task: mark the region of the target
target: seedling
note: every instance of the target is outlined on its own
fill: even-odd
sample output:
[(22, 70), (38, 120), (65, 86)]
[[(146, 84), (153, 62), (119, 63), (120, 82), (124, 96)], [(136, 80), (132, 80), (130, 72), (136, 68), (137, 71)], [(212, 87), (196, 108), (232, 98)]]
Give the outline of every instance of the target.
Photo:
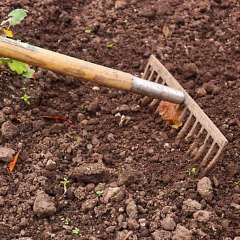
[(192, 167), (192, 168), (187, 170), (187, 174), (190, 176), (196, 176), (197, 174), (197, 168), (196, 167)]
[(67, 217), (67, 218), (62, 217), (61, 220), (65, 225), (69, 225), (71, 220)]
[(113, 49), (114, 43), (110, 43), (112, 42), (108, 43), (107, 42), (107, 46), (106, 44), (107, 48), (111, 49), (112, 47)]
[(64, 191), (64, 196), (66, 194), (68, 186), (69, 186), (70, 182), (68, 179), (69, 178), (64, 177), (62, 181), (59, 183), (63, 185)]
[(103, 195), (103, 191), (97, 191), (95, 192), (97, 196), (97, 197), (101, 197)]
[(72, 230), (72, 234), (78, 236), (80, 235), (80, 229), (76, 227), (75, 226)]
[(25, 104), (30, 105), (30, 99), (31, 97), (25, 93), (21, 98), (21, 101), (22, 99)]
[[(27, 15), (27, 10), (23, 9), (15, 9), (8, 14), (8, 18), (0, 23), (0, 29), (1, 35), (3, 35), (10, 38), (14, 35), (11, 29), (13, 27), (21, 23)], [(32, 78), (35, 71), (33, 69), (32, 70), (28, 64), (9, 58), (0, 58), (0, 64), (6, 65), (12, 71), (25, 78)]]
[(85, 29), (85, 33), (89, 33), (88, 34), (92, 33), (92, 29), (88, 27)]

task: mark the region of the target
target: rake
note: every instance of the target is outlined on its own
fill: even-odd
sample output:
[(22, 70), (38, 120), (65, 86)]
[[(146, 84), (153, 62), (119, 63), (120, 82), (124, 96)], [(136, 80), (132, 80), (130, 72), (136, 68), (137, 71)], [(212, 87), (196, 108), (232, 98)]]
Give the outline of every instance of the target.
[(0, 36), (0, 56), (8, 58), (12, 58), (21, 61), (56, 72), (94, 82), (109, 87), (130, 91), (144, 95), (149, 101), (149, 107), (156, 107), (157, 112), (160, 100), (168, 101), (183, 106), (182, 116), (181, 117), (184, 124), (177, 136), (177, 140), (186, 139), (190, 144), (187, 154), (190, 154), (195, 162), (200, 160), (199, 167), (199, 171), (201, 175), (206, 175), (216, 164), (219, 160), (227, 144), (227, 140), (221, 132), (177, 81), (159, 61), (153, 56), (151, 56), (146, 67), (142, 79), (127, 73), (91, 63), (78, 59), (41, 48), (25, 43)]

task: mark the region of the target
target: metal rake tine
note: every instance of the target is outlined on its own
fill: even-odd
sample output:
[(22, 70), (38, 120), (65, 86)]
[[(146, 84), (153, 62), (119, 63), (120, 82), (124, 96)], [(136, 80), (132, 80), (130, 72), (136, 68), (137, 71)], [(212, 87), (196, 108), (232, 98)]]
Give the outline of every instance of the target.
[(197, 120), (196, 120), (192, 127), (189, 131), (189, 132), (185, 138), (186, 140), (190, 138), (190, 136), (191, 138), (194, 133), (196, 129), (198, 122)]
[(179, 139), (183, 138), (184, 135), (190, 126), (192, 118), (192, 116), (194, 115), (190, 114), (187, 120), (184, 125), (180, 131), (177, 136), (177, 139)]
[(223, 151), (224, 148), (219, 148), (219, 149), (214, 157), (206, 167), (206, 169), (205, 167), (203, 171), (202, 169), (202, 173), (201, 175), (205, 176), (216, 164), (219, 159), (220, 156)]
[(207, 146), (207, 142), (210, 136), (208, 133), (207, 135), (202, 146), (201, 146), (197, 152), (195, 158), (194, 156), (194, 161), (197, 161), (203, 153), (205, 150)]
[(204, 158), (200, 164), (200, 168), (205, 166), (209, 158), (213, 151), (215, 146), (216, 146), (216, 142), (213, 142), (210, 147), (207, 153)]
[(190, 146), (187, 152), (188, 155), (191, 151), (192, 153), (192, 151), (196, 146), (197, 148), (198, 143), (197, 142), (198, 139), (202, 133), (204, 129), (205, 128), (201, 128), (196, 136), (196, 138)]

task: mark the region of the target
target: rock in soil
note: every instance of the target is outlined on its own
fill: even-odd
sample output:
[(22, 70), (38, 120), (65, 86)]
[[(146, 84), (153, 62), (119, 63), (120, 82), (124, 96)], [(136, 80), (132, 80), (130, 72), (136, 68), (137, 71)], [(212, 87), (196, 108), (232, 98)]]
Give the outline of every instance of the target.
[(157, 230), (152, 233), (152, 238), (155, 240), (170, 240), (172, 235), (171, 232), (163, 230)]
[(198, 73), (198, 68), (195, 63), (186, 63), (188, 64), (184, 64), (183, 67), (183, 74), (185, 79), (192, 78), (190, 77), (195, 77)]
[(195, 200), (189, 199), (185, 200), (183, 203), (182, 210), (187, 213), (191, 213), (195, 212), (199, 210), (201, 210), (202, 206), (200, 203)]
[(56, 213), (56, 209), (55, 204), (50, 197), (50, 196), (45, 193), (41, 191), (40, 190), (37, 194), (36, 198), (34, 202), (33, 209), (34, 214), (38, 216), (51, 216), (55, 214)]
[(177, 227), (173, 235), (173, 236), (172, 240), (190, 240), (192, 239), (192, 235), (191, 230), (190, 232), (187, 228), (183, 227), (185, 226), (177, 225)]
[(72, 178), (74, 178), (81, 182), (88, 183), (97, 183), (107, 181), (107, 180), (109, 177), (110, 171), (101, 163), (85, 163), (78, 167), (74, 168), (70, 174)]
[(119, 187), (111, 187), (107, 188), (104, 192), (103, 197), (103, 201), (104, 203), (108, 203), (111, 199), (112, 198), (118, 193), (120, 192), (121, 188)]
[(13, 149), (5, 147), (0, 147), (0, 162), (3, 161), (3, 162), (7, 162), (11, 160), (15, 153), (15, 151)]
[(82, 209), (85, 213), (86, 212), (90, 210), (94, 209), (94, 208), (97, 204), (98, 200), (97, 202), (97, 199), (90, 199), (86, 200), (85, 203), (84, 201), (82, 205)]
[(207, 177), (204, 177), (198, 181), (197, 187), (197, 191), (201, 196), (204, 199), (209, 201), (212, 200), (213, 196), (213, 191), (212, 184), (211, 180)]
[(9, 121), (7, 121), (3, 123), (1, 127), (2, 136), (7, 139), (11, 139), (16, 136), (18, 132), (18, 128), (11, 122)]
[(138, 213), (137, 206), (134, 200), (132, 199), (131, 199), (127, 200), (127, 202), (126, 211), (128, 216), (133, 219), (137, 218)]
[(211, 212), (204, 210), (200, 210), (196, 212), (193, 214), (194, 219), (198, 221), (199, 222), (207, 222), (209, 221), (211, 216)]
[(127, 0), (116, 0), (115, 5), (115, 9), (122, 9), (126, 7), (128, 3), (127, 4)]
[(94, 101), (89, 104), (87, 108), (88, 112), (92, 113), (96, 113), (97, 112), (101, 109), (100, 104), (98, 99), (95, 99)]
[(164, 230), (173, 231), (175, 229), (176, 225), (176, 224), (173, 218), (169, 216), (168, 216), (161, 221), (161, 225)]

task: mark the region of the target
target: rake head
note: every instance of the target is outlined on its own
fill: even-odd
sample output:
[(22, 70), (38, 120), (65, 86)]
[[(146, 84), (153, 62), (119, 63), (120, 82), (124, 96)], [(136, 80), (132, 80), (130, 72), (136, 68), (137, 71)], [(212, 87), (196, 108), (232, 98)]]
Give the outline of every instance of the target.
[[(152, 81), (163, 84), (178, 90), (182, 91), (185, 95), (185, 101), (183, 105), (182, 117), (183, 125), (177, 136), (177, 140), (187, 140), (190, 144), (187, 152), (192, 158), (194, 162), (199, 162), (199, 166), (198, 171), (201, 176), (206, 175), (216, 164), (219, 160), (228, 142), (224, 136), (216, 126), (209, 118), (199, 106), (178, 82), (160, 62), (152, 55), (149, 60), (145, 69), (143, 76), (143, 78)], [(148, 106), (151, 108), (154, 108), (158, 110), (159, 100), (157, 99), (150, 100), (149, 97), (145, 97), (144, 102), (149, 102)]]

